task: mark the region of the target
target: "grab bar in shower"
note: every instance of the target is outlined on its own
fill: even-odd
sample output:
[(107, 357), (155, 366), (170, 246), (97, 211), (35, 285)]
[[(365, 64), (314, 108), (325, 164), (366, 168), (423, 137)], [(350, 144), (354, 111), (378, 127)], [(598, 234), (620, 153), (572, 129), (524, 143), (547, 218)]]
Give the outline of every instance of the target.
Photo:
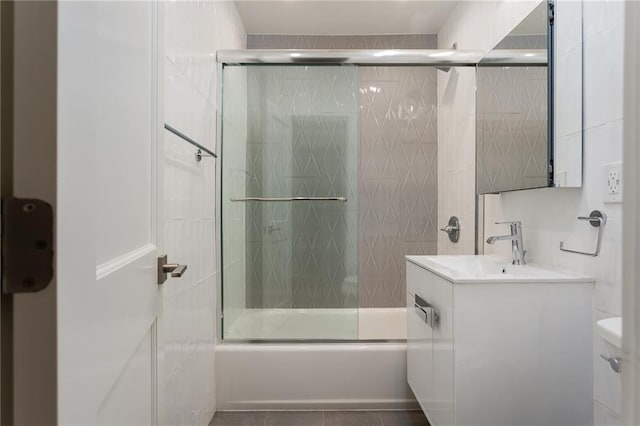
[(302, 201), (335, 201), (346, 202), (348, 198), (344, 197), (236, 197), (229, 200), (232, 202), (245, 202), (249, 201), (266, 202), (279, 202)]
[(197, 142), (175, 128), (165, 123), (164, 128), (175, 135), (198, 148), (198, 149), (195, 155), (196, 161), (200, 162), (202, 158), (206, 156), (210, 157), (217, 158), (216, 154)]

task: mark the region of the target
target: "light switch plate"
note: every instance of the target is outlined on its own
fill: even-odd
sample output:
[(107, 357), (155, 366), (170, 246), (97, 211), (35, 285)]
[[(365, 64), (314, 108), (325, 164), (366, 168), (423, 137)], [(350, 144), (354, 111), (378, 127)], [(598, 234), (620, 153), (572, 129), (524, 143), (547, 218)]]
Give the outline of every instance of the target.
[(621, 203), (623, 199), (623, 174), (622, 163), (611, 163), (604, 165), (603, 175), (604, 179), (604, 203)]

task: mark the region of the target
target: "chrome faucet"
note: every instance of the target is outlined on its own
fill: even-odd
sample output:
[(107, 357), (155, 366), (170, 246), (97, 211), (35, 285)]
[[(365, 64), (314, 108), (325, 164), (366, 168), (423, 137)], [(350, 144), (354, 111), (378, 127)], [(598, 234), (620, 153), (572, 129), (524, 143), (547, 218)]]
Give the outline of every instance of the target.
[(522, 225), (520, 221), (506, 221), (502, 222), (496, 222), (496, 224), (509, 224), (510, 226), (511, 235), (499, 236), (491, 236), (485, 241), (489, 244), (493, 244), (497, 241), (512, 241), (512, 258), (513, 256), (512, 264), (517, 265), (525, 265), (526, 263), (525, 257), (526, 253), (524, 249), (522, 233)]

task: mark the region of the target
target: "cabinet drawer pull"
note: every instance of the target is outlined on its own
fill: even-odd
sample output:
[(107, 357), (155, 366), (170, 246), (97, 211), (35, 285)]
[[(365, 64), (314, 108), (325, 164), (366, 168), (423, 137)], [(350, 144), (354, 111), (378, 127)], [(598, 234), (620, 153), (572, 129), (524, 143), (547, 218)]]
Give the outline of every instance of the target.
[(414, 305), (416, 314), (420, 317), (422, 321), (424, 321), (427, 325), (431, 326), (430, 323), (430, 316), (431, 308), (427, 308), (425, 309), (420, 306), (416, 304)]
[(415, 305), (424, 308), (428, 308), (432, 306), (421, 297), (417, 294), (415, 294), (414, 299), (414, 301)]
[(414, 297), (414, 306), (416, 313), (429, 327), (433, 328), (435, 323), (436, 325), (439, 321), (439, 314), (438, 310), (431, 305), (418, 295), (416, 294)]

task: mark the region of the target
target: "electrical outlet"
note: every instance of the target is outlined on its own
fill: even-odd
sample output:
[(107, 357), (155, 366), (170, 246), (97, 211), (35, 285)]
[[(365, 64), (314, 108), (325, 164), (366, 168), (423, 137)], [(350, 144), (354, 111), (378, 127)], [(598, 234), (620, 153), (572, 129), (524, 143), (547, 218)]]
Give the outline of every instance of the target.
[(604, 200), (605, 203), (621, 203), (623, 198), (623, 194), (622, 163), (613, 163), (609, 164), (605, 164), (604, 167), (605, 189)]

